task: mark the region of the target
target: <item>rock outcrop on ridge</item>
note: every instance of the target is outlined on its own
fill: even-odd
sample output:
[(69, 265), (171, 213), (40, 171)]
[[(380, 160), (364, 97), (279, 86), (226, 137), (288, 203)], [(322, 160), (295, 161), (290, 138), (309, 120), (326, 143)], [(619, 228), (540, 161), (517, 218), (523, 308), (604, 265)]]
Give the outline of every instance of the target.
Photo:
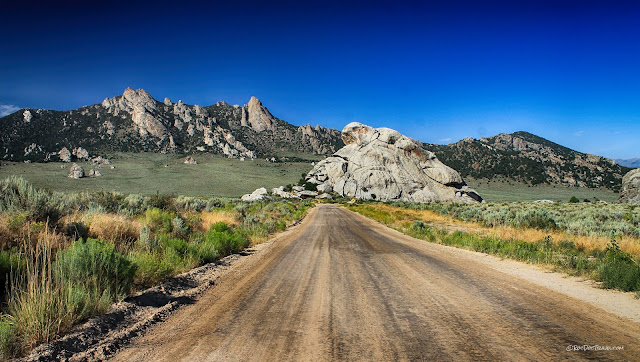
[(636, 169), (629, 172), (623, 177), (622, 184), (622, 188), (619, 197), (618, 202), (636, 205), (640, 205), (640, 169)]
[(318, 126), (295, 126), (275, 117), (256, 97), (252, 97), (246, 105), (231, 105), (221, 101), (209, 106), (189, 105), (180, 101), (174, 102), (166, 97), (161, 103), (144, 90), (127, 88), (122, 95), (104, 99), (102, 103), (67, 111), (58, 111), (39, 109), (23, 109), (0, 118), (0, 155), (3, 160), (44, 162), (61, 160), (67, 162), (83, 159), (83, 155), (70, 150), (83, 150), (93, 155), (117, 152), (169, 152), (195, 154), (202, 152), (220, 154), (230, 158), (249, 159), (260, 157), (272, 157), (281, 153), (308, 153), (328, 155), (343, 146), (339, 131)]
[(398, 200), (416, 202), (454, 201), (459, 202), (481, 202), (482, 198), (476, 191), (467, 186), (463, 179), (456, 171), (440, 162), (433, 153), (424, 149), (421, 143), (405, 136), (394, 130), (387, 128), (373, 128), (354, 121), (342, 129), (342, 136), (345, 146), (333, 155), (318, 163), (306, 176), (307, 181), (317, 184), (319, 189), (335, 192), (343, 196), (385, 201)]

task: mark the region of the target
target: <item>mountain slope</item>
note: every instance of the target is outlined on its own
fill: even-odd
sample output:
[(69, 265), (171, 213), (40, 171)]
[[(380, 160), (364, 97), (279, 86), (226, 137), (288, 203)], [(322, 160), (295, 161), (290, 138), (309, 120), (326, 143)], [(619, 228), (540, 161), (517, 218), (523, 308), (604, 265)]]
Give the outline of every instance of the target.
[(525, 132), (516, 132), (511, 134), (502, 134), (478, 140), (469, 138), (447, 145), (426, 144), (425, 147), (435, 153), (442, 162), (455, 169), (464, 177), (483, 178), (491, 179), (496, 178), (508, 179), (529, 184), (545, 184), (599, 188), (606, 188), (616, 191), (620, 189), (622, 176), (629, 170), (607, 158), (579, 152), (557, 144), (535, 135)]
[(69, 111), (57, 111), (38, 109), (23, 109), (0, 119), (0, 157), (6, 160), (19, 161), (25, 160), (36, 161), (58, 160), (62, 149), (71, 150), (74, 156), (86, 154), (78, 147), (93, 154), (118, 151), (181, 152), (212, 152), (236, 158), (252, 158), (275, 155), (279, 152), (300, 152), (320, 154), (329, 154), (343, 146), (339, 131), (317, 126), (295, 126), (274, 117), (255, 96), (243, 107), (220, 102), (210, 106), (187, 105), (180, 101), (174, 103), (167, 98), (162, 102), (157, 101), (146, 91), (127, 88), (122, 95), (105, 99), (102, 103)]

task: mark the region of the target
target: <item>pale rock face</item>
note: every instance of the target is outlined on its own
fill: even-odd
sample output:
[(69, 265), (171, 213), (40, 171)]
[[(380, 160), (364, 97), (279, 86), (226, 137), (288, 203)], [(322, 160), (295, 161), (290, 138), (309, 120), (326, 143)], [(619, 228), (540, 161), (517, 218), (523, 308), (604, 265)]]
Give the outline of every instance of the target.
[(166, 135), (166, 129), (162, 123), (154, 117), (157, 109), (156, 102), (150, 94), (143, 89), (135, 90), (127, 88), (121, 97), (108, 98), (103, 101), (102, 105), (110, 114), (117, 115), (121, 112), (126, 112), (131, 114), (133, 122), (136, 126), (141, 137), (146, 137), (149, 135), (159, 138), (164, 139)]
[(70, 171), (68, 175), (69, 178), (78, 179), (84, 177), (84, 170), (82, 167), (75, 163), (74, 162), (70, 168)]
[(30, 111), (29, 110), (25, 110), (23, 113), (23, 119), (25, 123), (30, 123), (33, 117)]
[(635, 205), (640, 205), (640, 169), (636, 169), (629, 172), (623, 177), (622, 184), (622, 188), (619, 196), (618, 203), (625, 203)]
[(261, 132), (268, 129), (275, 129), (275, 119), (267, 109), (257, 98), (252, 96), (248, 104), (242, 107), (241, 121), (241, 125), (250, 127), (257, 132)]
[(329, 193), (333, 192), (333, 188), (331, 185), (324, 183), (326, 184), (321, 184), (317, 186), (317, 188), (318, 192), (323, 193)]
[(242, 202), (243, 201), (258, 201), (268, 199), (267, 192), (266, 188), (262, 187), (262, 188), (257, 189), (253, 192), (250, 194), (246, 194), (241, 197)]
[(107, 135), (112, 136), (114, 133), (115, 132), (115, 128), (112, 122), (108, 121), (104, 121), (102, 125), (102, 128)]
[(166, 96), (163, 103), (167, 106), (172, 106), (173, 104), (169, 98), (167, 97)]
[(318, 192), (306, 190), (304, 190), (299, 192), (298, 191), (298, 196), (300, 196), (302, 198), (314, 198), (318, 196)]
[(64, 162), (71, 162), (71, 152), (65, 147), (63, 147), (58, 153), (58, 155), (61, 161)]
[(184, 122), (187, 123), (191, 122), (193, 119), (191, 112), (191, 111), (180, 99), (174, 106), (173, 113), (178, 117)]
[(189, 136), (193, 136), (195, 133), (195, 126), (194, 128), (193, 124), (189, 124), (187, 128), (187, 134), (188, 132)]
[(277, 188), (273, 188), (271, 192), (274, 195), (278, 196), (282, 198), (293, 199), (297, 199), (301, 198), (289, 192), (284, 191), (284, 188), (285, 187), (281, 186)]
[(200, 117), (208, 117), (209, 115), (208, 111), (204, 108), (198, 105), (194, 105), (194, 110), (196, 115)]
[(422, 148), (420, 143), (389, 128), (373, 128), (356, 122), (347, 125), (341, 133), (345, 146), (330, 157), (316, 164), (306, 177), (309, 182), (316, 183), (320, 192), (332, 191), (344, 196), (385, 201), (399, 200), (418, 202), (436, 202), (441, 201), (474, 202), (482, 201), (481, 197), (472, 189), (468, 187), (460, 175), (454, 170), (440, 162), (433, 153)]
[(329, 194), (327, 193), (323, 193), (321, 194), (317, 196), (316, 195), (316, 199), (326, 199), (330, 200), (334, 198)]

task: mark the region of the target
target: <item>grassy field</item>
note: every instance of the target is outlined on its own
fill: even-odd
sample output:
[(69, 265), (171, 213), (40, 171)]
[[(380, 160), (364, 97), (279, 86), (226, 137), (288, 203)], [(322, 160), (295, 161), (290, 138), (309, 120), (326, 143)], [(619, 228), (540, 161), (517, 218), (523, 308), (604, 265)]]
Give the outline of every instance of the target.
[[(322, 159), (322, 156), (300, 154), (295, 157), (310, 160), (306, 162), (271, 163), (261, 159), (242, 161), (209, 154), (199, 154), (194, 156), (198, 165), (188, 165), (183, 163), (185, 155), (148, 153), (120, 153), (109, 157), (114, 168), (107, 164), (98, 169), (103, 176), (96, 178), (71, 179), (67, 177), (70, 164), (57, 162), (45, 163), (26, 163), (2, 162), (0, 169), (0, 180), (13, 174), (22, 177), (37, 187), (63, 192), (71, 192), (89, 190), (117, 191), (127, 194), (133, 193), (147, 195), (157, 193), (209, 197), (214, 196), (237, 197), (261, 187), (270, 188), (288, 184), (296, 184), (302, 173), (306, 173), (313, 167), (311, 162)], [(83, 161), (80, 165), (88, 172), (93, 166)]]
[(541, 185), (532, 186), (514, 182), (478, 180), (467, 178), (464, 180), (473, 188), (488, 202), (532, 201), (546, 199), (556, 201), (567, 201), (573, 196), (577, 197), (580, 201), (587, 199), (594, 201), (594, 198), (612, 203), (617, 200), (619, 194), (610, 190), (602, 189), (594, 189), (579, 187), (572, 187)]

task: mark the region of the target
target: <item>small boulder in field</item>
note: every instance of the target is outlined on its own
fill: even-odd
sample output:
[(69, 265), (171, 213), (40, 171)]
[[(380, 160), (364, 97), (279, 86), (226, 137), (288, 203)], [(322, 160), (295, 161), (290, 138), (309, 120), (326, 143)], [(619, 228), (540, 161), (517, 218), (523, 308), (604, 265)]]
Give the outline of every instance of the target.
[(293, 199), (299, 199), (299, 197), (289, 192), (285, 191), (283, 186), (281, 186), (277, 188), (273, 188), (271, 192), (274, 195), (278, 196), (282, 198)]
[(197, 161), (191, 156), (189, 156), (185, 158), (184, 163), (185, 164), (191, 164), (196, 165), (197, 163)]
[(91, 169), (90, 169), (87, 175), (89, 177), (98, 177), (102, 176), (99, 170)]
[(262, 200), (269, 199), (266, 195), (267, 195), (267, 191), (265, 187), (257, 189), (255, 191), (250, 194), (246, 194), (241, 197), (242, 201), (258, 201)]
[(75, 163), (74, 162), (70, 168), (70, 171), (68, 175), (69, 178), (78, 179), (84, 177), (84, 170), (82, 167)]

